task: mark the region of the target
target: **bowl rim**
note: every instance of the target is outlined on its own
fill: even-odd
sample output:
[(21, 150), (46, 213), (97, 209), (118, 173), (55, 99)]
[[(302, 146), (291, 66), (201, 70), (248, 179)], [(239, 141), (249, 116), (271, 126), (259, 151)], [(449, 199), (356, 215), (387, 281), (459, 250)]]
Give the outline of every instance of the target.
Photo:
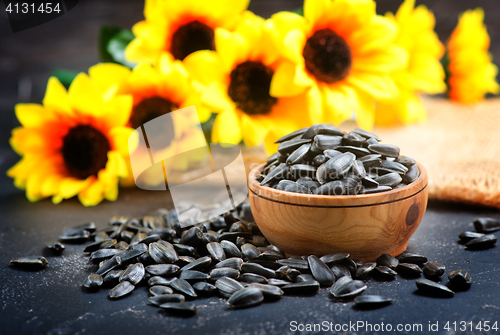
[(266, 163), (261, 164), (253, 168), (248, 177), (248, 181), (249, 194), (270, 201), (289, 205), (309, 207), (332, 208), (363, 207), (391, 203), (404, 200), (410, 198), (427, 189), (428, 183), (427, 171), (421, 164), (417, 162), (420, 173), (419, 177), (413, 182), (403, 187), (387, 191), (377, 193), (356, 195), (338, 195), (340, 196), (306, 194), (287, 192), (261, 185), (257, 182), (256, 177), (263, 169)]

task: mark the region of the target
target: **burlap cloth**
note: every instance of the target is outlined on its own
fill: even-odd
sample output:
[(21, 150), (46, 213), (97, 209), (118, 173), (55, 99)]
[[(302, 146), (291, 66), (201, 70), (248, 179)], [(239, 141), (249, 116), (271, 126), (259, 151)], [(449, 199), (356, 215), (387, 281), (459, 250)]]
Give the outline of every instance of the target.
[[(472, 106), (463, 106), (444, 99), (432, 98), (427, 98), (425, 102), (428, 112), (428, 120), (423, 124), (395, 127), (376, 127), (373, 131), (382, 139), (382, 143), (395, 144), (401, 148), (401, 154), (415, 159), (427, 168), (429, 179), (429, 198), (439, 199), (500, 208), (500, 98), (489, 99), (482, 103)], [(252, 148), (243, 152), (247, 171), (258, 162), (263, 162), (266, 156), (262, 148)], [(352, 130), (356, 125), (352, 123), (346, 123), (339, 127), (344, 130)]]

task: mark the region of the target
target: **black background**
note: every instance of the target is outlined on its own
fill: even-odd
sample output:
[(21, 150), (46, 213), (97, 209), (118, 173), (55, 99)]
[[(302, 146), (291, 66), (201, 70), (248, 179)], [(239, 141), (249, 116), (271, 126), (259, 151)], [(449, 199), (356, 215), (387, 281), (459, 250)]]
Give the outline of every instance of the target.
[[(106, 289), (92, 294), (82, 292), (81, 283), (93, 268), (83, 255), (81, 246), (68, 246), (63, 257), (51, 257), (43, 251), (45, 243), (56, 238), (66, 228), (91, 220), (102, 227), (110, 216), (117, 214), (142, 215), (156, 208), (169, 206), (167, 198), (156, 193), (137, 190), (122, 190), (117, 202), (105, 202), (95, 208), (84, 208), (74, 199), (55, 206), (48, 199), (32, 204), (27, 201), (23, 191), (15, 189), (4, 172), (20, 158), (9, 148), (10, 130), (19, 124), (14, 115), (14, 104), (21, 102), (41, 103), (48, 78), (55, 68), (84, 71), (97, 62), (97, 35), (102, 24), (116, 24), (129, 28), (142, 18), (143, 1), (107, 1), (85, 0), (65, 15), (40, 26), (13, 34), (3, 7), (0, 3), (0, 145), (0, 334), (110, 334), (114, 333), (133, 334), (251, 334), (288, 333), (291, 320), (306, 323), (364, 321), (372, 323), (422, 323), (425, 331), (429, 322), (439, 321), (441, 333), (446, 333), (442, 327), (446, 321), (498, 321), (500, 327), (500, 291), (498, 287), (500, 253), (498, 247), (480, 252), (467, 251), (456, 242), (458, 233), (472, 228), (471, 223), (476, 216), (500, 216), (497, 210), (431, 201), (420, 227), (410, 241), (409, 249), (446, 265), (447, 271), (460, 268), (469, 271), (473, 278), (473, 285), (468, 292), (457, 293), (453, 299), (439, 299), (420, 296), (415, 291), (415, 281), (399, 278), (389, 283), (369, 281), (367, 293), (379, 293), (396, 299), (391, 306), (376, 311), (357, 311), (352, 308), (352, 303), (337, 303), (330, 299), (327, 290), (322, 289), (315, 297), (286, 297), (275, 303), (267, 303), (257, 308), (235, 311), (228, 309), (223, 299), (215, 298), (201, 300), (198, 314), (191, 318), (171, 317), (146, 304), (148, 294), (146, 287), (139, 287), (131, 296), (119, 301), (109, 301)], [(424, 4), (433, 10), (437, 18), (436, 31), (444, 42), (457, 22), (459, 12), (478, 6), (485, 8), (487, 25), (492, 41), (491, 51), (496, 61), (500, 60), (500, 28), (498, 24), (500, 5), (497, 0), (470, 1), (466, 0), (416, 1)], [(51, 263), (41, 272), (26, 272), (9, 267), (9, 260), (16, 256), (44, 253)], [(301, 1), (253, 0), (249, 8), (265, 18), (279, 10), (291, 10), (301, 6)], [(400, 1), (377, 1), (379, 14), (398, 9)]]

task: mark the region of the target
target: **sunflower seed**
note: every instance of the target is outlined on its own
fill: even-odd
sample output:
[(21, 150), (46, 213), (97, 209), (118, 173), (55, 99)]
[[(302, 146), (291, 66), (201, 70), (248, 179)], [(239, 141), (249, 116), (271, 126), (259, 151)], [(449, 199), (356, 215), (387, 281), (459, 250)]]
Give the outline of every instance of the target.
[(280, 143), (277, 149), (279, 153), (284, 154), (290, 154), (298, 148), (304, 144), (311, 143), (311, 139), (293, 139), (295, 140), (291, 140), (285, 141)]
[(323, 124), (315, 124), (313, 125), (307, 129), (302, 136), (303, 139), (311, 139), (320, 134), (324, 135), (339, 136), (343, 136), (345, 133), (341, 130), (335, 127), (329, 125)]
[(149, 292), (154, 296), (156, 296), (168, 294), (173, 294), (173, 290), (170, 287), (161, 285), (150, 286)]
[(244, 288), (244, 286), (233, 278), (225, 277), (223, 277), (216, 280), (215, 285), (219, 291), (220, 294), (225, 297), (229, 297), (235, 292)]
[(394, 257), (388, 254), (383, 254), (376, 259), (377, 266), (386, 266), (392, 269), (395, 269), (398, 265), (398, 260)]
[(387, 157), (392, 157), (396, 158), (399, 156), (400, 150), (398, 146), (387, 144), (373, 144), (368, 146), (368, 150), (373, 153), (378, 154), (380, 154)]
[(386, 174), (379, 177), (374, 180), (379, 183), (379, 186), (388, 186), (392, 187), (400, 183), (402, 180), (401, 176), (397, 173), (393, 172)]
[(277, 263), (281, 265), (285, 265), (298, 270), (301, 271), (307, 271), (309, 270), (309, 266), (307, 261), (302, 259), (293, 259), (290, 258), (286, 259), (282, 259), (277, 261)]
[(144, 278), (145, 272), (144, 265), (141, 263), (138, 263), (131, 265), (126, 269), (124, 270), (119, 279), (120, 282), (125, 281), (129, 281), (131, 284), (136, 285)]
[(311, 147), (311, 144), (307, 143), (302, 145), (290, 154), (286, 160), (286, 164), (288, 165), (292, 165), (298, 163), (308, 153)]
[(336, 263), (338, 263), (348, 258), (350, 255), (346, 253), (337, 253), (333, 254), (330, 254), (320, 257), (320, 260), (326, 264), (326, 265), (330, 266)]
[(339, 298), (346, 299), (355, 297), (357, 295), (361, 294), (367, 288), (366, 284), (362, 281), (358, 280), (350, 280), (352, 281), (348, 281), (342, 285), (335, 287), (335, 289), (332, 288), (331, 292), (334, 297)]
[(407, 252), (409, 253), (404, 253), (399, 256), (397, 258), (400, 263), (411, 263), (419, 265), (421, 265), (427, 262), (428, 261), (427, 257), (417, 254)]
[(237, 270), (233, 268), (226, 267), (223, 267), (219, 268), (215, 268), (210, 271), (210, 278), (213, 280), (217, 280), (224, 277), (227, 277), (236, 279), (240, 277), (240, 272)]
[(192, 286), (186, 280), (178, 278), (176, 278), (170, 283), (170, 287), (174, 289), (176, 291), (186, 296), (187, 296), (191, 297), (196, 299), (197, 295)]
[(473, 239), (484, 236), (486, 234), (473, 232), (467, 231), (460, 233), (459, 237), (462, 243), (466, 243)]
[(51, 241), (46, 244), (46, 248), (50, 250), (53, 253), (57, 255), (62, 253), (64, 251), (65, 247), (63, 244), (57, 241)]
[(495, 232), (499, 230), (500, 230), (500, 220), (491, 218), (478, 218), (473, 221), (473, 222), (476, 232), (481, 233), (486, 233), (484, 234)]
[(466, 248), (469, 250), (479, 250), (488, 249), (492, 247), (496, 244), (498, 238), (494, 235), (490, 234), (489, 235), (485, 235), (471, 240), (465, 244)]
[(399, 263), (396, 269), (397, 272), (402, 276), (411, 278), (420, 277), (422, 270), (418, 265), (410, 263)]
[(162, 243), (154, 242), (149, 245), (149, 254), (153, 260), (157, 263), (173, 263), (178, 260), (178, 256), (173, 247), (170, 243), (166, 242)]
[(85, 279), (83, 284), (84, 286), (85, 287), (89, 289), (94, 289), (100, 287), (103, 283), (103, 279), (100, 275), (96, 274), (91, 274)]
[(355, 305), (359, 308), (366, 309), (376, 308), (386, 306), (392, 303), (393, 299), (384, 297), (379, 295), (363, 295), (355, 298), (354, 301)]
[(333, 285), (332, 284), (335, 280), (335, 276), (329, 267), (316, 256), (312, 255), (308, 257), (308, 264), (314, 279), (318, 281), (322, 287)]
[(288, 172), (288, 168), (286, 164), (282, 163), (279, 165), (269, 173), (267, 175), (261, 183), (261, 185), (266, 186), (270, 185), (273, 182), (278, 181), (285, 178)]
[(44, 267), (48, 264), (48, 260), (44, 257), (40, 256), (24, 256), (26, 257), (21, 257), (13, 259), (9, 262), (13, 265), (21, 268), (30, 269), (40, 269)]
[(145, 267), (146, 272), (154, 276), (168, 276), (176, 274), (179, 270), (179, 266), (178, 265), (170, 264), (154, 264)]
[(321, 195), (342, 195), (346, 193), (346, 189), (344, 183), (341, 181), (337, 180), (335, 181), (328, 182), (318, 187), (314, 192), (314, 194)]
[(283, 295), (283, 291), (277, 286), (270, 285), (266, 284), (256, 283), (250, 283), (248, 287), (253, 287), (257, 288), (263, 292), (264, 298), (269, 297), (273, 298), (280, 297)]
[(461, 291), (466, 290), (471, 286), (472, 280), (471, 276), (466, 271), (462, 270), (454, 270), (449, 273), (448, 277), (450, 286), (454, 289), (458, 291)]
[(427, 295), (442, 297), (452, 297), (454, 296), (454, 292), (447, 287), (443, 285), (427, 279), (420, 279), (415, 282), (419, 291)]
[(255, 287), (248, 287), (240, 290), (232, 294), (228, 301), (229, 306), (233, 308), (243, 308), (255, 306), (260, 304), (265, 299), (261, 290)]
[(200, 281), (198, 282), (196, 282), (192, 285), (196, 292), (201, 295), (208, 295), (212, 294), (216, 292), (217, 288), (216, 286), (206, 282)]
[(241, 271), (241, 266), (242, 268), (243, 261), (241, 258), (237, 257), (234, 257), (227, 259), (220, 262), (215, 265), (215, 268), (227, 267), (235, 269), (239, 271)]
[(290, 282), (282, 279), (269, 278), (268, 281), (268, 285), (271, 285), (281, 287), (290, 284)]
[(260, 252), (258, 249), (258, 248), (251, 244), (247, 243), (241, 246), (241, 252), (243, 256), (243, 259), (248, 260), (252, 260), (258, 258), (260, 254)]
[(424, 267), (423, 270), (424, 275), (429, 278), (435, 278), (439, 277), (443, 275), (445, 271), (445, 266), (442, 264), (435, 262), (427, 262)]
[(227, 257), (235, 257), (240, 258), (243, 256), (242, 255), (240, 251), (236, 245), (230, 241), (226, 240), (222, 240), (220, 243), (220, 244), (224, 251)]
[(122, 281), (112, 289), (110, 290), (109, 295), (110, 298), (115, 299), (120, 298), (131, 293), (134, 290), (135, 286), (129, 282), (127, 281)]
[(276, 272), (261, 265), (256, 263), (243, 263), (241, 266), (241, 271), (244, 273), (252, 273), (260, 275), (265, 277), (266, 278), (276, 278)]
[(184, 270), (186, 271), (182, 271), (179, 277), (181, 279), (183, 279), (189, 281), (202, 281), (210, 279), (210, 276), (207, 274), (199, 271), (193, 270)]
[(123, 271), (124, 270), (110, 270), (103, 278), (104, 285), (105, 284), (117, 284), (121, 275)]
[(177, 278), (171, 278), (167, 279), (160, 276), (153, 276), (148, 280), (148, 284), (149, 286), (162, 285), (169, 285)]
[(356, 157), (355, 155), (349, 152), (346, 152), (329, 160), (325, 165), (326, 172), (330, 179), (335, 179), (339, 178), (347, 173), (351, 167)]
[(355, 278), (358, 279), (366, 279), (371, 272), (371, 271), (375, 269), (376, 265), (376, 263), (374, 262), (369, 262), (362, 265), (357, 268)]
[(374, 272), (373, 272), (378, 279), (384, 281), (393, 280), (394, 278), (397, 273), (392, 269), (386, 266), (377, 266), (374, 270)]
[(177, 313), (187, 315), (192, 315), (196, 314), (197, 308), (197, 307), (194, 303), (190, 302), (169, 302), (167, 303), (161, 304), (159, 307), (169, 312), (173, 313)]
[(95, 262), (99, 262), (103, 260), (105, 260), (114, 256), (121, 253), (121, 251), (116, 249), (99, 249), (99, 250), (92, 252), (90, 256), (90, 260)]
[(418, 178), (420, 173), (416, 164), (413, 164), (409, 169), (402, 177), (403, 182), (408, 184), (413, 182)]
[(308, 127), (307, 127), (295, 131), (280, 138), (274, 142), (275, 144), (282, 143), (282, 142), (287, 141), (303, 134), (310, 128)]
[(166, 293), (168, 294), (156, 295), (149, 298), (148, 299), (149, 302), (154, 305), (159, 306), (166, 303), (178, 303), (183, 302), (185, 301), (185, 297), (181, 294), (180, 294)]
[(315, 281), (316, 280), (313, 280), (309, 281), (293, 283), (281, 287), (285, 295), (286, 294), (298, 295), (305, 294), (311, 294), (315, 293), (319, 290), (320, 286), (319, 282)]
[(106, 261), (105, 262), (96, 272), (96, 274), (104, 276), (106, 274), (118, 266), (120, 266), (122, 263), (121, 259), (117, 254), (110, 259)]

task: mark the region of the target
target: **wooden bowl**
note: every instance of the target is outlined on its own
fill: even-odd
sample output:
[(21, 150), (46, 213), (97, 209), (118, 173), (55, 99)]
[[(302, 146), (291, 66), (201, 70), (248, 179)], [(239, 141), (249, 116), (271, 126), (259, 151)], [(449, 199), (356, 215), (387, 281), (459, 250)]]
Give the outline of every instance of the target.
[(265, 164), (259, 165), (249, 173), (249, 198), (252, 212), (257, 225), (268, 241), (281, 249), (289, 255), (309, 255), (314, 254), (319, 256), (339, 252), (351, 253), (351, 258), (367, 261), (373, 261), (380, 255), (385, 253), (395, 256), (401, 254), (407, 247), (410, 236), (414, 233), (423, 217), (428, 201), (427, 173), (423, 166), (417, 163), (420, 173), (419, 179), (404, 187), (375, 194), (344, 196), (310, 195), (287, 192), (260, 185), (256, 180), (256, 176), (261, 172)]

